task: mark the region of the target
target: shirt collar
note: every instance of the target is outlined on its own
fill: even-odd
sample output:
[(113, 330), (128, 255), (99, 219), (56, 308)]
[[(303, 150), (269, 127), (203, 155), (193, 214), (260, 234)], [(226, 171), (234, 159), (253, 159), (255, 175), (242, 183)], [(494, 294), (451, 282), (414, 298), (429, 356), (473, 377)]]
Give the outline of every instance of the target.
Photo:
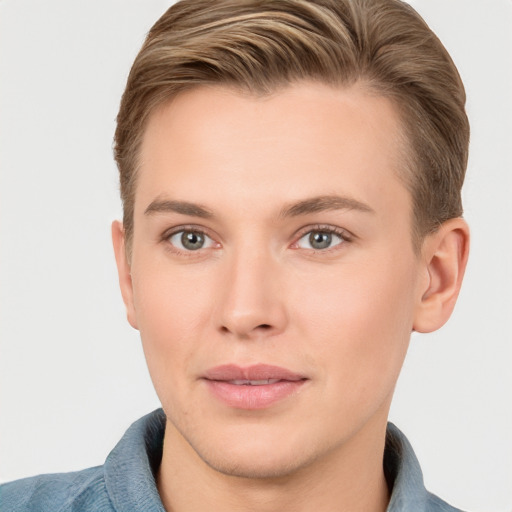
[(146, 512), (165, 512), (157, 489), (155, 476), (161, 460), (166, 419), (162, 409), (158, 409), (133, 423), (120, 441), (108, 456), (104, 465), (104, 476), (108, 494), (115, 510), (119, 512), (132, 512), (137, 509)]
[(428, 499), (428, 493), (425, 488), (422, 474), (419, 463), (409, 442), (403, 433), (393, 423), (388, 423), (386, 435), (386, 443), (384, 457), (384, 470), (388, 484), (391, 490), (391, 498), (386, 512), (404, 512), (413, 510), (417, 512), (421, 512), (425, 510)]

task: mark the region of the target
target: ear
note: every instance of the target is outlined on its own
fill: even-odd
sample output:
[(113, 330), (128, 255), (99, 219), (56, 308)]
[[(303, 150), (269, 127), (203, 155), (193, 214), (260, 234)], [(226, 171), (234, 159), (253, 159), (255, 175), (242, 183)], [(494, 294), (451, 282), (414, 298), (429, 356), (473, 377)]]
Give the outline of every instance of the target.
[(129, 263), (125, 248), (125, 235), (123, 225), (120, 221), (114, 221), (112, 224), (112, 238), (118, 273), (120, 289), (126, 309), (128, 321), (133, 328), (138, 329), (133, 299), (133, 288), (132, 283), (130, 261)]
[(415, 312), (413, 327), (414, 331), (426, 333), (437, 330), (448, 320), (454, 308), (460, 290), (469, 252), (469, 229), (467, 223), (461, 218), (454, 218), (442, 224), (436, 232), (426, 237), (423, 243), (421, 257), (425, 267), (425, 281), (419, 291), (420, 295)]

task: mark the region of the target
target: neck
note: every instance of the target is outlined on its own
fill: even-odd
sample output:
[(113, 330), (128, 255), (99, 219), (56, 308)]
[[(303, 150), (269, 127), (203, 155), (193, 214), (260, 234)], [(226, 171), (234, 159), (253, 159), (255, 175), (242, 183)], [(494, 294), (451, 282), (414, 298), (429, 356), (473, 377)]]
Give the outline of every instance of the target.
[(306, 512), (322, 510), (335, 510), (341, 512), (384, 512), (389, 502), (389, 493), (383, 470), (383, 457), (385, 441), (385, 424), (376, 430), (376, 425), (368, 425), (334, 452), (320, 458), (292, 473), (273, 478), (246, 478), (223, 474), (207, 465), (169, 421), (166, 428), (162, 461), (157, 482), (162, 501), (167, 512), (206, 512), (212, 510), (255, 512)]

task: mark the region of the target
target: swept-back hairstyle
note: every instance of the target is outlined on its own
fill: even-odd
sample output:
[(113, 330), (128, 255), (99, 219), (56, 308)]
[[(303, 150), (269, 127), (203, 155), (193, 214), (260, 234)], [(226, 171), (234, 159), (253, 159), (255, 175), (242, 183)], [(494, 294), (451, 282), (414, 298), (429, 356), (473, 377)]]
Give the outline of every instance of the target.
[(337, 87), (346, 87), (360, 81), (371, 93), (387, 97), (394, 103), (400, 116), (407, 147), (403, 168), (399, 173), (412, 194), (413, 208), (413, 239), (417, 241), (448, 219), (462, 215), (461, 192), (467, 162), (469, 126), (465, 110), (465, 91), (455, 65), (439, 40), (419, 15), (407, 4), (399, 0), (182, 0), (173, 5), (152, 27), (131, 69), (117, 119), (114, 151), (120, 174), (121, 194), (124, 210), (124, 226), (128, 251), (133, 233), (134, 201), (140, 145), (148, 118), (156, 108), (183, 90), (206, 84), (225, 84), (256, 95), (265, 95), (299, 80), (315, 80)]

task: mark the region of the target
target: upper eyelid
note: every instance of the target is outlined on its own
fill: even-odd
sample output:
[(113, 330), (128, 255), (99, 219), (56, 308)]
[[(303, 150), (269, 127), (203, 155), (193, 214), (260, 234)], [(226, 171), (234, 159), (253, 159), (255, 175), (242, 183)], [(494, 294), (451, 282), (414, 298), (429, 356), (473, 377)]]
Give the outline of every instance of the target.
[(335, 234), (343, 238), (345, 241), (350, 241), (357, 237), (352, 233), (344, 228), (339, 227), (326, 224), (318, 224), (316, 225), (308, 226), (304, 227), (297, 231), (295, 235), (295, 239), (298, 240), (307, 234), (315, 231), (322, 232), (326, 232), (330, 233)]
[(188, 231), (200, 233), (207, 236), (213, 240), (215, 240), (215, 238), (208, 229), (200, 226), (194, 225), (181, 225), (175, 226), (164, 230), (161, 236), (162, 239), (166, 239), (176, 234), (184, 231)]

